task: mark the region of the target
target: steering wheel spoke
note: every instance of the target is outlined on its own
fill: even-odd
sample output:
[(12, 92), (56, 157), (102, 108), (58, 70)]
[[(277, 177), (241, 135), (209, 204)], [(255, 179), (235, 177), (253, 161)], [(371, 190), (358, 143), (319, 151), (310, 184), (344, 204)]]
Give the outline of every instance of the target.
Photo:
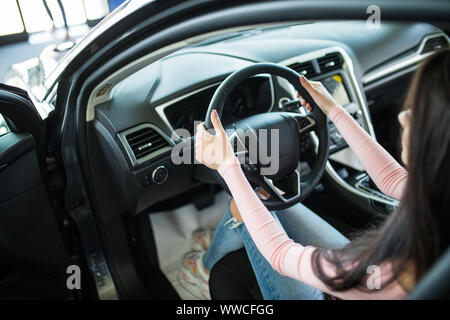
[(299, 131), (300, 135), (304, 135), (310, 133), (310, 132), (315, 130), (317, 122), (311, 114), (306, 114), (308, 115), (299, 115), (295, 117), (297, 121), (299, 127)]
[(289, 203), (296, 200), (300, 198), (301, 194), (300, 164), (300, 162), (298, 166), (292, 173), (289, 177), (285, 178), (283, 182), (277, 184), (271, 179), (265, 176), (261, 176), (257, 184), (263, 189), (270, 194), (272, 199), (268, 198), (273, 201), (273, 197), (274, 198), (284, 203)]

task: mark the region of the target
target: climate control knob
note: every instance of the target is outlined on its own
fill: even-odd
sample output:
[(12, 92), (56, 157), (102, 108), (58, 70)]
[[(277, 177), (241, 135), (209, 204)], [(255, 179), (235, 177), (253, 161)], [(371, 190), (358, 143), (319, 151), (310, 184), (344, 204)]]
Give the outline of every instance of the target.
[(164, 166), (163, 165), (154, 169), (152, 173), (152, 181), (156, 184), (161, 184), (165, 182), (167, 180), (168, 176), (168, 169)]

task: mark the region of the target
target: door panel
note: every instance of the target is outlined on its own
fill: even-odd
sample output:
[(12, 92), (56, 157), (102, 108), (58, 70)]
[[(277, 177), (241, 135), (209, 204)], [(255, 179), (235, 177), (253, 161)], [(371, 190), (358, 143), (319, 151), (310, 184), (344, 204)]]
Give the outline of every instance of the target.
[[(60, 229), (47, 191), (45, 165), (45, 126), (31, 102), (24, 91), (0, 85), (0, 113), (5, 119), (10, 131), (0, 136), (0, 298), (66, 298), (70, 294), (65, 286), (66, 280), (66, 269), (70, 262), (68, 251), (62, 237)], [(49, 281), (54, 281), (47, 286), (40, 285)]]
[(0, 162), (1, 166), (0, 171), (0, 204), (26, 191), (26, 190), (36, 186), (40, 183), (40, 172), (37, 163), (37, 159), (34, 150), (34, 138), (29, 134), (18, 134), (11, 132), (0, 137)]
[[(52, 256), (55, 258), (65, 256), (65, 250), (63, 242), (59, 235), (59, 231), (51, 205), (39, 172), (39, 168), (34, 150), (30, 150), (8, 163), (7, 167), (0, 174), (0, 232), (3, 232), (4, 237), (8, 237), (8, 242), (16, 244), (18, 248), (24, 248), (19, 251), (29, 251), (37, 259), (41, 253), (45, 262), (47, 256)], [(5, 246), (4, 250), (9, 250)]]

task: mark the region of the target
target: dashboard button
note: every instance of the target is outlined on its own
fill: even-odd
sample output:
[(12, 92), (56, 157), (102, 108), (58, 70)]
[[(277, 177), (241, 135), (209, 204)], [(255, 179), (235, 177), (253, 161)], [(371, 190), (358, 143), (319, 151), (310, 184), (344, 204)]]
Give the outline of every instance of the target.
[(164, 166), (163, 165), (154, 169), (152, 173), (152, 181), (156, 184), (161, 184), (165, 182), (167, 180), (168, 176), (168, 169)]

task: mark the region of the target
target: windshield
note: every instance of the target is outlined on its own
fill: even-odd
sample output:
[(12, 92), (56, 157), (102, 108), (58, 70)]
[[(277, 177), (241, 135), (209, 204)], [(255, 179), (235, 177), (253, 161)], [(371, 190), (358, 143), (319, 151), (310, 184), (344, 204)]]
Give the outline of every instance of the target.
[[(151, 2), (151, 0), (129, 0), (117, 8), (108, 15), (81, 39), (60, 61), (53, 71), (49, 75), (45, 81), (45, 86), (47, 90), (47, 94), (50, 92), (61, 74), (72, 60), (101, 34), (107, 32), (109, 28), (133, 12), (137, 10), (147, 3)], [(41, 101), (43, 97), (39, 97)]]
[(311, 21), (302, 22), (288, 23), (276, 23), (278, 24), (262, 27), (257, 28), (253, 27), (245, 29), (239, 31), (235, 31), (211, 37), (200, 42), (193, 44), (187, 47), (198, 47), (212, 44), (229, 40), (236, 38), (241, 38), (259, 34), (265, 31), (280, 29), (292, 26), (296, 26), (314, 23)]

